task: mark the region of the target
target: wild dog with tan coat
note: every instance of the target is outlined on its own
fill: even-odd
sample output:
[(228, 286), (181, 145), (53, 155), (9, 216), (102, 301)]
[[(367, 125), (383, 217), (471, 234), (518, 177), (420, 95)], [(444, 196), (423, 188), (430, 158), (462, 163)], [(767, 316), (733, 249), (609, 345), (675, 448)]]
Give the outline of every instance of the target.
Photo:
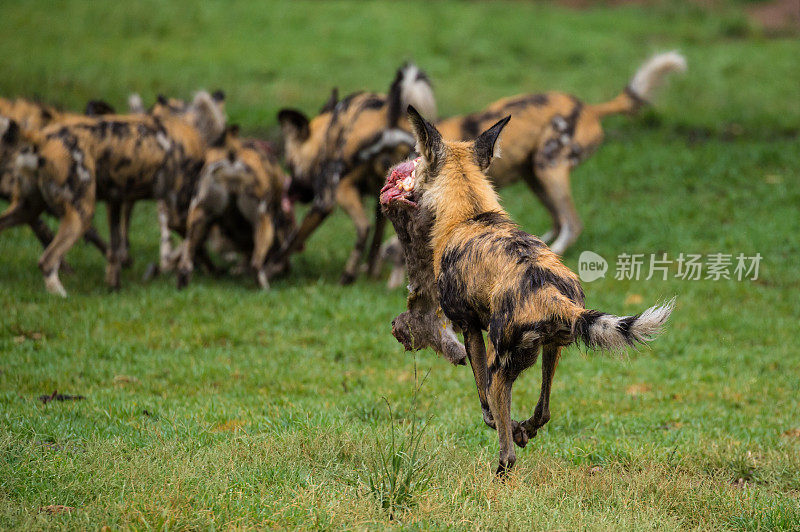
[[(27, 130), (40, 130), (53, 123), (70, 119), (81, 115), (62, 111), (43, 103), (20, 98), (12, 99), (0, 98), (0, 136), (8, 138), (0, 146), (0, 199), (8, 201), (12, 199), (16, 182), (14, 167), (15, 152), (11, 147), (10, 140), (16, 136), (19, 128)], [(52, 241), (53, 233), (43, 220), (37, 216), (26, 221), (44, 248)], [(85, 115), (96, 116), (115, 113), (113, 107), (101, 100), (94, 100), (87, 103)], [(93, 245), (105, 255), (107, 249), (107, 245), (92, 226), (84, 236), (85, 240)]]
[(187, 285), (194, 266), (194, 256), (203, 245), (213, 224), (219, 226), (224, 237), (235, 245), (238, 250), (250, 254), (250, 266), (260, 287), (269, 288), (267, 265), (268, 253), (285, 240), (294, 227), (294, 220), (291, 210), (284, 205), (284, 190), (286, 179), (275, 157), (253, 141), (240, 139), (238, 133), (238, 126), (230, 126), (224, 135), (208, 149), (197, 187), (189, 207), (186, 226), (186, 237), (181, 247), (181, 257), (178, 266), (178, 287)]
[[(414, 143), (404, 111), (408, 104), (414, 104), (431, 117), (436, 112), (430, 83), (425, 74), (411, 63), (399, 69), (387, 95), (363, 92), (354, 93), (339, 101), (336, 89), (317, 117), (310, 120), (301, 112), (293, 109), (282, 109), (278, 116), (285, 139), (285, 157), (292, 178), (291, 195), (312, 205), (296, 233), (284, 247), (277, 260), (285, 259), (289, 253), (301, 250), (309, 237), (338, 204), (346, 211), (356, 227), (356, 241), (340, 279), (343, 284), (351, 283), (358, 274), (361, 257), (367, 245), (370, 223), (361, 200), (362, 195), (375, 198), (387, 169), (410, 155)], [(369, 270), (374, 274), (385, 223), (378, 204), (375, 214), (375, 230), (367, 260)]]
[[(653, 307), (636, 316), (620, 317), (585, 308), (583, 291), (578, 279), (541, 240), (520, 230), (502, 208), (492, 185), (485, 173), (493, 159), (497, 138), (510, 119), (506, 117), (484, 132), (473, 142), (445, 141), (437, 129), (410, 107), (409, 114), (421, 157), (407, 178), (396, 181), (390, 199), (428, 212), (433, 221), (430, 233), (434, 272), (440, 305), (445, 315), (462, 329), (468, 358), (472, 367), (486, 424), (497, 429), (500, 443), (500, 458), (497, 473), (502, 475), (515, 464), (514, 442), (522, 448), (550, 418), (549, 399), (552, 379), (563, 348), (579, 340), (593, 348), (616, 350), (652, 340), (672, 313), (673, 303)], [(533, 415), (521, 423), (512, 420), (510, 414), (512, 384), (520, 373), (535, 363), (541, 349), (542, 353), (542, 382), (540, 398)], [(489, 347), (487, 355), (482, 330), (488, 331)]]

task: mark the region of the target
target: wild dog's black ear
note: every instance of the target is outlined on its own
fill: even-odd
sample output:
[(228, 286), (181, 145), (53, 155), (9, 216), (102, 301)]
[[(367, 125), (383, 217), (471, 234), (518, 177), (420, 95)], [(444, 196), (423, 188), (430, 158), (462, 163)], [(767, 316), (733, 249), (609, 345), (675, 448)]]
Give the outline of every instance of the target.
[(329, 98), (326, 102), (321, 109), (319, 115), (324, 113), (333, 111), (339, 100), (338, 93), (338, 87), (334, 87)]
[(433, 125), (423, 118), (417, 110), (413, 106), (409, 105), (407, 109), (409, 120), (411, 124), (414, 135), (417, 141), (417, 149), (421, 155), (432, 165), (436, 163), (441, 153), (444, 146), (442, 137), (438, 130)]
[(214, 91), (211, 95), (213, 101), (218, 103), (220, 102), (224, 102), (226, 98), (226, 96), (225, 91), (217, 89), (219, 90)]
[(233, 124), (229, 126), (228, 127), (227, 132), (231, 137), (236, 138), (239, 136), (240, 128), (241, 127), (237, 124)]
[(161, 105), (167, 105), (168, 103), (168, 101), (166, 97), (162, 94), (158, 94), (157, 97), (157, 103)]
[(490, 128), (481, 134), (474, 142), (474, 148), (476, 156), (476, 161), (482, 171), (485, 171), (489, 166), (494, 156), (499, 156), (499, 144), (497, 151), (495, 148), (500, 133), (510, 120), (511, 116), (509, 115), (499, 121)]
[[(15, 120), (11, 119), (7, 119), (7, 124), (1, 138), (2, 143), (11, 146), (15, 145), (18, 141), (20, 136), (20, 129), (18, 124)], [(0, 119), (0, 127), (2, 127), (4, 119)]]
[(98, 116), (114, 114), (116, 112), (113, 106), (106, 102), (102, 100), (90, 100), (87, 104), (85, 110), (85, 114), (89, 116)]
[(308, 119), (302, 112), (292, 109), (283, 109), (278, 114), (278, 120), (285, 136), (301, 141), (307, 140), (309, 134), (309, 123)]

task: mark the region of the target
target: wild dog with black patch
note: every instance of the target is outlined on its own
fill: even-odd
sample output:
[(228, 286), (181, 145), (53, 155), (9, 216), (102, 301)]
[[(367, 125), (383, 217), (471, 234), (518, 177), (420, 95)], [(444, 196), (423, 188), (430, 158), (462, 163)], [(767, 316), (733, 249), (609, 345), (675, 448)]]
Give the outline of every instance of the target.
[[(498, 137), (511, 117), (503, 118), (471, 142), (446, 141), (436, 128), (410, 107), (409, 114), (421, 158), (407, 179), (398, 180), (382, 193), (386, 201), (424, 210), (433, 221), (427, 245), (432, 249), (432, 266), (440, 304), (445, 316), (462, 329), (466, 351), (474, 374), (485, 423), (498, 431), (500, 450), (498, 474), (505, 474), (516, 462), (514, 443), (523, 447), (550, 418), (549, 402), (552, 379), (563, 348), (579, 340), (592, 348), (616, 350), (652, 340), (659, 332), (673, 310), (674, 302), (652, 307), (637, 316), (620, 317), (585, 308), (583, 291), (578, 279), (541, 240), (520, 230), (502, 208), (491, 182), (485, 174), (494, 157)], [(532, 416), (520, 423), (510, 419), (511, 389), (516, 378), (535, 361), (542, 350), (542, 385), (539, 401)], [(488, 332), (489, 348), (487, 353), (483, 336), (483, 330)]]

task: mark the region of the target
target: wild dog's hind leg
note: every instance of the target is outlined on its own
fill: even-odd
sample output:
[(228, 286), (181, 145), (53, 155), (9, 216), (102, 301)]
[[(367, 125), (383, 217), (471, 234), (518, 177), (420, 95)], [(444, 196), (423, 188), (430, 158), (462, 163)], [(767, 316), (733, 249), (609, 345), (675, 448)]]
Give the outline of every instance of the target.
[(48, 292), (65, 297), (67, 295), (58, 276), (58, 270), (66, 253), (82, 235), (89, 224), (91, 219), (91, 213), (82, 215), (72, 205), (66, 205), (57, 233), (42, 255), (39, 261), (39, 267), (45, 278), (45, 284)]
[(463, 328), (464, 343), (466, 351), (473, 373), (482, 410), (484, 422), (491, 428), (496, 428), (495, 423), (487, 398), (487, 363), (486, 350), (482, 332), (479, 328), (467, 328)]
[(353, 282), (358, 274), (358, 267), (365, 248), (369, 230), (369, 222), (364, 210), (360, 194), (352, 180), (346, 180), (341, 182), (336, 192), (336, 198), (338, 203), (347, 213), (355, 225), (356, 233), (356, 241), (353, 249), (346, 263), (345, 268), (340, 279), (340, 283), (345, 285)]
[(120, 201), (108, 201), (107, 212), (110, 239), (107, 254), (106, 282), (112, 290), (119, 289), (122, 264), (124, 241), (121, 219), (122, 206)]
[(126, 268), (130, 267), (133, 263), (133, 259), (130, 253), (130, 246), (129, 237), (130, 225), (134, 203), (133, 201), (126, 201), (122, 203), (122, 210), (121, 221), (122, 227), (121, 231), (122, 237), (121, 262), (122, 266)]
[(543, 347), (542, 358), (542, 377), (540, 397), (535, 409), (533, 416), (524, 422), (523, 425), (529, 437), (534, 437), (539, 429), (547, 423), (550, 419), (549, 402), (553, 377), (560, 358), (562, 347), (550, 344)]
[[(569, 246), (576, 241), (582, 230), (583, 226), (573, 202), (570, 184), (570, 166), (568, 162), (560, 162), (555, 166), (550, 166), (536, 169), (538, 179), (543, 188), (543, 192), (546, 197), (545, 203), (551, 211), (554, 222), (554, 227), (558, 229), (558, 233), (550, 247), (553, 252), (560, 255), (564, 253)], [(552, 209), (548, 206), (552, 203)]]
[(251, 268), (255, 272), (258, 285), (263, 289), (269, 288), (266, 258), (268, 252), (272, 246), (274, 241), (275, 231), (272, 214), (268, 208), (266, 202), (262, 201), (259, 205), (256, 223), (254, 225), (254, 248), (251, 260)]

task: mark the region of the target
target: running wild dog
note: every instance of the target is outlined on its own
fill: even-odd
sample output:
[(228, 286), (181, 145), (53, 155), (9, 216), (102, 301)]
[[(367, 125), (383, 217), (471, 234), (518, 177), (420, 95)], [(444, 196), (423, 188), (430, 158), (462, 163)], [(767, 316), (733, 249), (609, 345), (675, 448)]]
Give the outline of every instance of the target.
[[(403, 110), (412, 103), (431, 116), (436, 112), (430, 83), (424, 73), (411, 63), (399, 69), (387, 95), (363, 92), (354, 93), (340, 100), (335, 89), (318, 116), (310, 120), (301, 112), (293, 109), (281, 109), (278, 117), (285, 139), (286, 163), (292, 178), (291, 193), (295, 198), (312, 205), (299, 228), (282, 249), (277, 259), (285, 259), (291, 252), (301, 250), (306, 240), (333, 210), (337, 204), (344, 209), (355, 225), (356, 240), (339, 282), (349, 284), (358, 274), (361, 257), (365, 250), (370, 230), (370, 223), (361, 200), (362, 194), (374, 198), (388, 169), (410, 155), (414, 142)], [(368, 269), (372, 275), (377, 275), (378, 253), (386, 221), (376, 205), (374, 234), (367, 258)]]
[[(573, 202), (570, 180), (571, 171), (594, 152), (603, 141), (602, 119), (613, 114), (634, 114), (651, 101), (657, 88), (669, 73), (686, 69), (686, 59), (675, 51), (656, 55), (643, 64), (620, 94), (610, 101), (597, 104), (584, 104), (574, 96), (560, 92), (515, 96), (496, 101), (482, 112), (440, 120), (436, 126), (446, 140), (472, 140), (482, 131), (504, 116), (509, 115), (514, 118), (505, 130), (503, 157), (492, 162), (486, 173), (496, 187), (503, 187), (523, 178), (545, 206), (552, 218), (552, 228), (541, 237), (554, 253), (561, 255), (575, 242), (582, 231), (583, 226)], [(396, 264), (390, 283), (390, 289), (402, 282), (402, 262), (397, 261), (396, 241), (392, 241), (384, 247), (383, 256)]]
[(239, 139), (238, 126), (229, 126), (222, 137), (209, 148), (206, 154), (205, 163), (189, 207), (186, 226), (186, 234), (178, 267), (178, 287), (187, 285), (194, 267), (193, 262), (197, 250), (203, 246), (211, 228), (215, 224), (221, 229), (223, 236), (239, 250), (251, 254), (250, 267), (255, 274), (258, 285), (262, 288), (268, 288), (267, 256), (277, 242), (283, 242), (293, 228), (293, 217), (290, 209), (285, 208), (284, 195), (285, 177), (276, 159), (255, 141)]
[[(515, 463), (514, 443), (522, 448), (550, 418), (549, 401), (552, 379), (563, 348), (577, 341), (595, 349), (618, 350), (652, 340), (659, 332), (673, 310), (674, 300), (662, 306), (653, 306), (637, 316), (621, 317), (585, 308), (583, 291), (578, 279), (541, 240), (520, 230), (502, 208), (490, 181), (485, 173), (496, 153), (497, 138), (511, 117), (503, 118), (471, 142), (444, 141), (440, 132), (410, 107), (409, 115), (421, 157), (407, 177), (395, 182), (390, 200), (426, 211), (433, 221), (430, 231), (430, 245), (433, 252), (433, 267), (440, 305), (445, 315), (462, 330), (468, 358), (472, 367), (485, 423), (498, 431), (500, 448), (498, 474), (505, 474)], [(520, 373), (535, 363), (541, 349), (542, 353), (542, 378), (540, 398), (532, 416), (524, 422), (513, 421), (510, 415), (512, 385)], [(488, 352), (484, 345), (483, 330), (488, 331)]]
[(11, 206), (0, 217), (0, 228), (24, 220), (21, 213), (34, 212), (37, 216), (47, 207), (60, 217), (59, 231), (38, 262), (48, 291), (63, 296), (67, 296), (58, 276), (58, 270), (64, 255), (88, 228), (94, 213), (97, 198), (106, 201), (111, 239), (107, 255), (106, 281), (110, 287), (118, 289), (127, 228), (121, 222), (122, 205), (142, 199), (163, 198), (176, 188), (173, 182), (191, 179), (186, 174), (201, 169), (205, 139), (216, 138), (224, 131), (224, 121), (208, 93), (199, 93), (185, 117), (138, 115), (110, 115), (98, 117), (82, 117), (54, 124), (40, 131), (24, 131), (12, 141), (20, 153), (16, 158), (17, 173), (24, 186), (18, 186)]

